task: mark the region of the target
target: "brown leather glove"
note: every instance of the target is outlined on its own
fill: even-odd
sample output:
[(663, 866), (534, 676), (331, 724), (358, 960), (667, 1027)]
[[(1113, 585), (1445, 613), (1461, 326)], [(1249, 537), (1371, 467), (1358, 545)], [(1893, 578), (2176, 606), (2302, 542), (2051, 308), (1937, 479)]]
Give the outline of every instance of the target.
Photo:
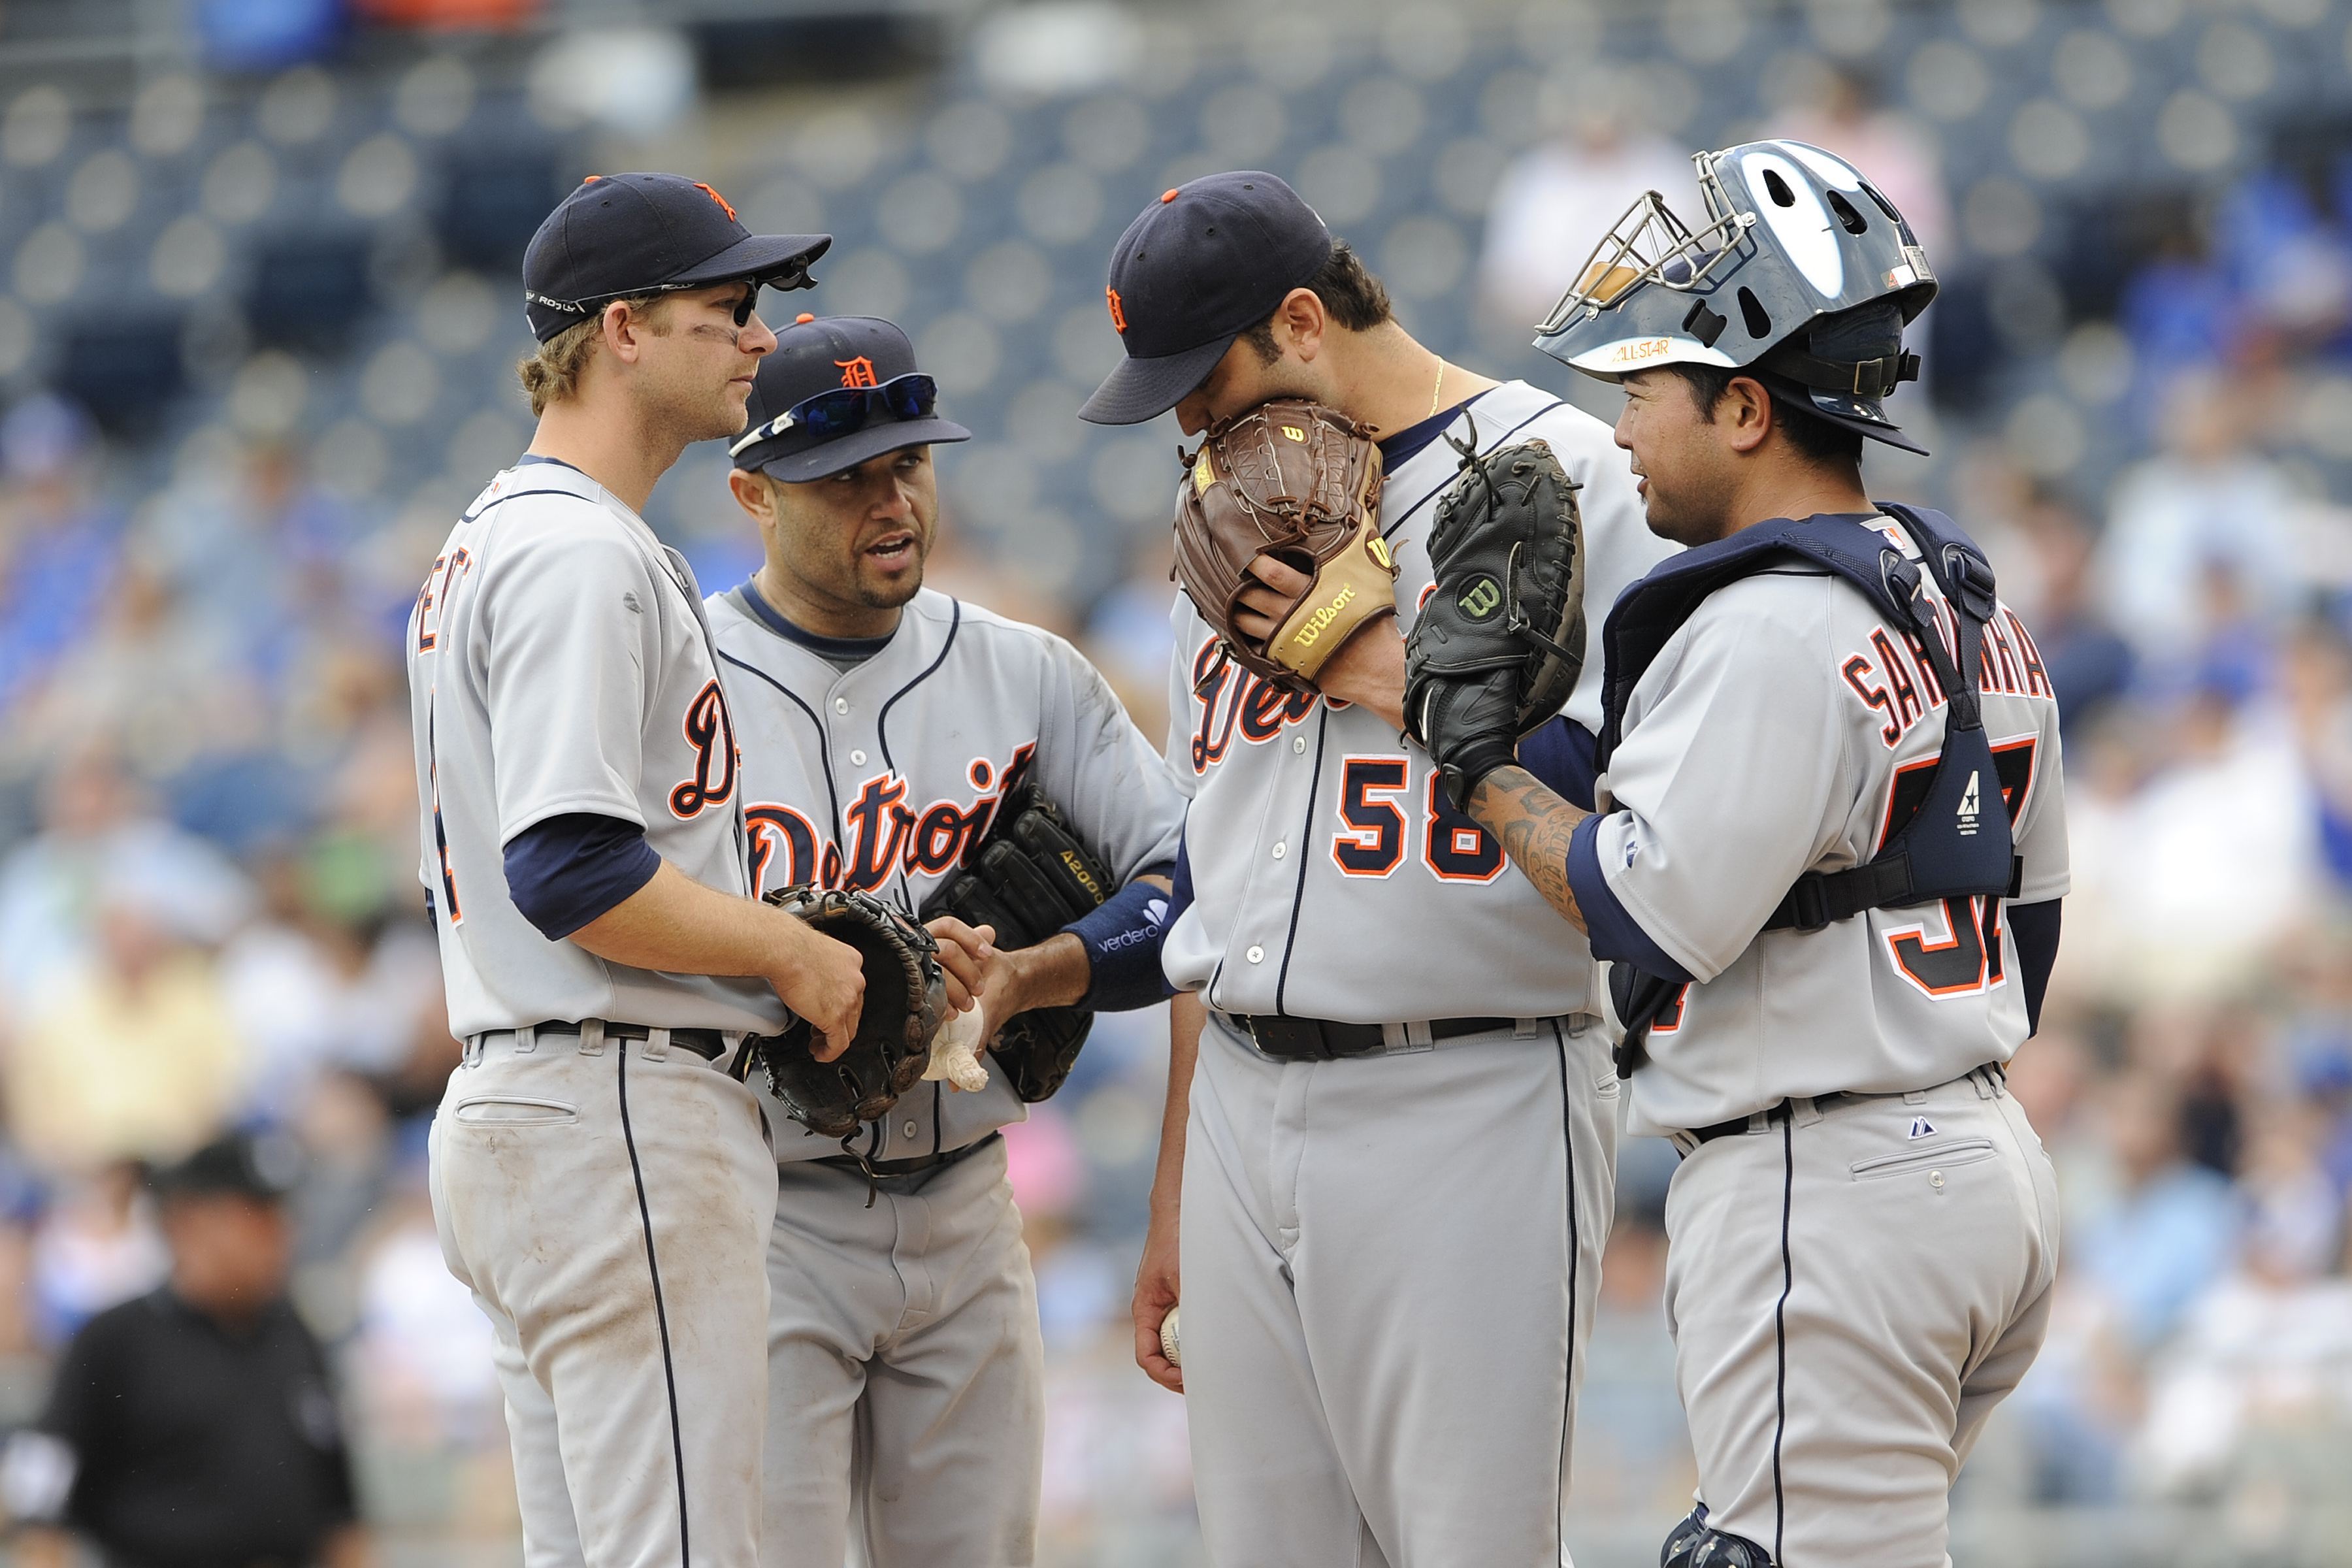
[[(1398, 571), (1378, 528), (1378, 503), (1384, 478), (1381, 455), (1370, 430), (1330, 408), (1302, 400), (1277, 398), (1213, 426), (1193, 457), (1179, 499), (1174, 525), (1177, 577), (1233, 658), (1267, 680), (1295, 690), (1308, 690), (1324, 661), (1364, 625), (1395, 612), (1393, 583)], [(1245, 569), (1258, 554), (1274, 555), (1316, 581), (1264, 645), (1237, 630), (1234, 619), (1244, 590), (1258, 583)]]

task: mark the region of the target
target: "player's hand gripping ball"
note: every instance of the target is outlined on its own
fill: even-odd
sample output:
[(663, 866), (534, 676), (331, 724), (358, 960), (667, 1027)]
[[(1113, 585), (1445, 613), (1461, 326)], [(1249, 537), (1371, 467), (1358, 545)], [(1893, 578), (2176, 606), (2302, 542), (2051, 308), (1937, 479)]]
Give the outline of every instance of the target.
[(1454, 443), (1464, 455), (1460, 475), (1440, 501), (1428, 544), (1435, 582), (1406, 641), (1405, 726), (1439, 763), (1449, 796), (1464, 812), (1477, 785), (1489, 773), (1516, 760), (1516, 741), (1559, 712), (1576, 685), (1585, 658), (1584, 565), (1577, 488), (1546, 443), (1539, 438), (1477, 456), (1474, 426), (1470, 443)]
[(765, 900), (859, 952), (866, 981), (856, 1034), (843, 1053), (831, 1062), (818, 1062), (812, 1053), (812, 1026), (795, 1017), (782, 1033), (757, 1041), (756, 1053), (772, 1089), (793, 1117), (823, 1136), (847, 1139), (864, 1122), (879, 1119), (921, 1078), (930, 1060), (930, 1044), (948, 1015), (944, 979), (935, 938), (911, 919), (869, 894), (799, 885), (768, 893)]
[(1160, 1329), (1160, 1340), (1163, 1356), (1173, 1366), (1181, 1368), (1181, 1344), (1178, 1327), (1178, 1306), (1171, 1305), (1163, 1318)]
[[(1394, 583), (1398, 569), (1378, 528), (1378, 503), (1384, 479), (1381, 458), (1370, 429), (1328, 407), (1300, 399), (1276, 399), (1213, 426), (1189, 463), (1174, 518), (1176, 573), (1199, 612), (1219, 635), (1225, 651), (1250, 670), (1287, 689), (1307, 691), (1322, 664), (1364, 625), (1395, 613)], [(1261, 553), (1281, 560), (1315, 581), (1263, 645), (1237, 628), (1242, 593), (1260, 583), (1246, 568)]]

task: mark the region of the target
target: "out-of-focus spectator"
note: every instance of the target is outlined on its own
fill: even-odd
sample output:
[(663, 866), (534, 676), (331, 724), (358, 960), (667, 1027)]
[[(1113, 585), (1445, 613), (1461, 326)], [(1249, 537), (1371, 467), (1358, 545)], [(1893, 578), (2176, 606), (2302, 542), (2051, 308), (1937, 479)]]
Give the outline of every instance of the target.
[(2281, 1104), (2265, 1116), (2249, 1155), (2244, 1194), (2247, 1224), (2241, 1267), (2205, 1290), (2187, 1315), (2179, 1342), (2158, 1365), (2135, 1458), (2147, 1488), (2173, 1493), (2215, 1480), (2252, 1428), (2265, 1426), (2303, 1427), (2317, 1417), (2340, 1424), (2352, 1419), (2352, 1281), (2326, 1276), (2337, 1260), (2342, 1202), (2315, 1158), (2316, 1119), (2302, 1108)]
[(393, 890), (364, 841), (328, 838), (267, 858), (259, 868), (268, 912), (237, 934), (220, 953), (220, 975), (226, 1000), (249, 1053), (240, 1102), (247, 1114), (278, 1121), (295, 1115), (321, 1073), (341, 1071), (377, 1080), (398, 1077), (440, 1004), (437, 951), (432, 932), (418, 921), (387, 918)]
[(46, 1347), (58, 1347), (93, 1314), (153, 1289), (168, 1272), (168, 1254), (137, 1164), (122, 1162), (58, 1183), (31, 1243), (29, 1280), (35, 1327)]
[(6, 1071), (9, 1127), (17, 1144), (37, 1166), (58, 1173), (87, 1172), (116, 1161), (177, 1159), (220, 1131), (235, 1102), (245, 1056), (210, 954), (179, 936), (163, 891), (145, 884), (117, 881), (100, 895), (98, 960), (47, 993), (45, 1002), (26, 1014), (13, 1043)]
[(97, 960), (97, 919), (103, 894), (109, 889), (142, 889), (149, 897), (149, 907), (184, 940), (209, 946), (223, 941), (248, 916), (254, 900), (249, 883), (216, 847), (147, 813), (111, 754), (97, 749), (60, 760), (44, 790), (42, 830), (0, 860), (0, 1016), (22, 1016), (39, 1007), (51, 989), (73, 982)]
[(1545, 137), (1507, 166), (1491, 196), (1479, 275), (1482, 306), (1491, 318), (1517, 331), (1544, 318), (1575, 280), (1578, 269), (1607, 230), (1645, 191), (1659, 190), (1677, 214), (1688, 219), (1696, 205), (1696, 178), (1685, 150), (1639, 123), (1639, 105), (1629, 102), (1623, 79), (1596, 69), (1552, 79), (1540, 90), (1538, 111)]
[(2179, 1093), (2149, 1074), (2136, 1072), (2111, 1084), (2103, 1107), (2109, 1147), (2116, 1163), (2116, 1189), (2103, 1206), (2077, 1219), (2070, 1254), (2083, 1281), (2114, 1304), (2127, 1344), (2142, 1352), (2169, 1336), (2193, 1298), (2231, 1261), (2239, 1215), (2229, 1181), (2181, 1154)]
[(89, 626), (117, 569), (123, 526), (119, 514), (98, 500), (99, 454), (94, 432), (82, 410), (53, 395), (38, 395), (16, 405), (0, 423), (0, 471), (7, 486), (0, 495), (0, 713), (9, 710)]
[(161, 1175), (157, 1187), (173, 1266), (163, 1287), (93, 1318), (68, 1346), (42, 1419), (12, 1439), (0, 1467), (0, 1488), (14, 1516), (44, 1526), (20, 1537), (17, 1560), (30, 1568), (64, 1568), (71, 1557), (68, 1531), (95, 1543), (110, 1560), (173, 1568), (229, 1568), (262, 1563), (361, 1568), (373, 1558), (358, 1514), (350, 1461), (323, 1352), (284, 1295), (292, 1238), (282, 1199), (292, 1172), (271, 1169), (271, 1150), (240, 1137), (208, 1145)]
[(2054, 490), (2040, 489), (2030, 498), (2020, 523), (2023, 544), (2032, 560), (2032, 576), (2038, 602), (2024, 614), (2060, 703), (2063, 735), (2068, 739), (2129, 689), (2135, 663), (2131, 647), (2106, 623), (2095, 602), (2095, 584), (2091, 569), (2096, 538), (2074, 505)]
[(2176, 378), (2163, 396), (2159, 453), (2133, 466), (2118, 482), (2096, 563), (2110, 620), (2147, 661), (2177, 668), (2198, 657), (2229, 626), (2216, 622), (2216, 574), (2233, 580), (2245, 615), (2259, 622), (2277, 625), (2294, 611), (2301, 584), (2290, 524), (2295, 496), (2278, 466), (2252, 448), (2241, 419), (2242, 405), (2228, 378), (2206, 372), (2188, 372)]
[(1156, 529), (1138, 541), (1127, 575), (1097, 601), (1085, 628), (1083, 649), (1112, 685), (1141, 732), (1157, 747), (1162, 744), (1168, 723), (1168, 667), (1174, 638), (1170, 616), (1177, 590), (1171, 577), (1173, 558), (1172, 533)]
[(1769, 135), (1807, 142), (1837, 153), (1878, 187), (1899, 210), (1931, 258), (1945, 257), (1951, 230), (1950, 205), (1934, 142), (1909, 116), (1884, 107), (1872, 79), (1854, 68), (1841, 68), (1828, 73), (1823, 94), (1816, 104), (1790, 107), (1770, 122)]

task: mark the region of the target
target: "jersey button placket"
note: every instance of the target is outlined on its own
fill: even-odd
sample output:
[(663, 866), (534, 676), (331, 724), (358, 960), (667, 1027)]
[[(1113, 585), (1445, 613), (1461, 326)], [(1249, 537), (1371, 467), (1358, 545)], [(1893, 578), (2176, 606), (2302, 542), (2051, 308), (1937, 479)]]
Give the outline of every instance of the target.
[(1250, 963), (1255, 964), (1262, 963), (1265, 957), (1265, 950), (1262, 946), (1254, 944), (1246, 950), (1245, 957)]
[(1270, 852), (1273, 858), (1278, 860), (1284, 858), (1286, 853), (1286, 843), (1277, 842), (1272, 847)]
[(850, 710), (850, 704), (845, 697), (835, 697), (834, 703), (834, 709), (837, 715), (846, 715)]
[(853, 765), (862, 767), (866, 763), (866, 752), (862, 750), (853, 750), (850, 753), (850, 760)]

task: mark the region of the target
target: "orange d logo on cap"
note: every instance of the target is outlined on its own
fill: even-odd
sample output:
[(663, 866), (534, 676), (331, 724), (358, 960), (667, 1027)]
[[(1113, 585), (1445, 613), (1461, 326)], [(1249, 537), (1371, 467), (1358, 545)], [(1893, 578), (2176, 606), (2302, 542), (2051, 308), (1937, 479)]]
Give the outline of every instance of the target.
[(875, 369), (869, 357), (860, 356), (849, 360), (833, 362), (844, 373), (841, 383), (844, 387), (858, 388), (874, 387), (878, 384)]
[(1128, 324), (1124, 317), (1122, 302), (1118, 291), (1114, 288), (1106, 288), (1106, 293), (1109, 313), (1115, 328), (1119, 332), (1124, 334), (1128, 329)]

